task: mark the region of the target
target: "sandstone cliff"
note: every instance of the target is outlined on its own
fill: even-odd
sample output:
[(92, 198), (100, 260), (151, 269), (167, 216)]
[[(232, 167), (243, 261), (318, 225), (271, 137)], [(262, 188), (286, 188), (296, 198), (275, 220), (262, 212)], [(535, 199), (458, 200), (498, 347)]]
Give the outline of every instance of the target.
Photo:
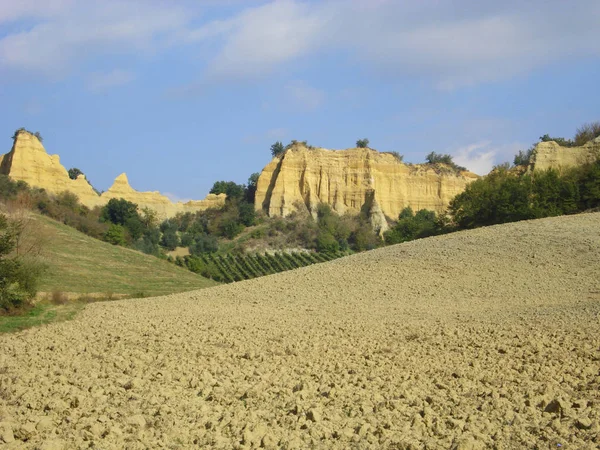
[(38, 138), (26, 131), (20, 131), (15, 138), (13, 146), (10, 152), (0, 156), (0, 174), (9, 175), (12, 179), (26, 181), (30, 186), (44, 189), (50, 193), (55, 194), (67, 191), (77, 195), (81, 203), (91, 208), (104, 205), (112, 198), (122, 198), (138, 204), (140, 208), (147, 207), (156, 211), (161, 218), (171, 217), (180, 212), (193, 212), (213, 207), (220, 207), (224, 204), (226, 196), (210, 194), (203, 200), (173, 203), (165, 196), (157, 192), (139, 192), (131, 188), (125, 174), (119, 175), (109, 190), (99, 196), (82, 174), (75, 181), (70, 178), (66, 169), (62, 166), (58, 155), (49, 155)]
[(212, 207), (217, 208), (223, 206), (227, 195), (223, 194), (218, 195), (210, 194), (203, 200), (173, 203), (169, 198), (161, 194), (157, 191), (149, 192), (140, 192), (133, 189), (129, 184), (126, 173), (121, 173), (115, 180), (110, 188), (100, 196), (103, 205), (113, 198), (123, 198), (137, 204), (140, 208), (147, 207), (156, 211), (160, 217), (171, 217), (180, 212), (193, 212), (207, 209)]
[(530, 170), (537, 171), (551, 169), (556, 169), (560, 171), (573, 167), (580, 166), (594, 161), (600, 157), (600, 136), (592, 141), (588, 142), (582, 146), (578, 147), (563, 147), (553, 141), (538, 143), (530, 161)]
[(469, 172), (456, 173), (449, 168), (429, 165), (409, 165), (399, 162), (394, 155), (369, 149), (357, 148), (335, 151), (320, 148), (309, 149), (299, 143), (287, 151), (281, 157), (275, 158), (263, 169), (258, 181), (255, 204), (256, 210), (263, 210), (270, 216), (286, 216), (300, 207), (306, 207), (314, 216), (318, 203), (327, 203), (335, 212), (356, 214), (363, 210), (369, 213), (374, 227), (380, 229), (386, 229), (385, 216), (395, 220), (404, 207), (410, 206), (414, 210), (427, 209), (442, 212), (454, 196), (463, 191), (466, 185), (479, 177)]

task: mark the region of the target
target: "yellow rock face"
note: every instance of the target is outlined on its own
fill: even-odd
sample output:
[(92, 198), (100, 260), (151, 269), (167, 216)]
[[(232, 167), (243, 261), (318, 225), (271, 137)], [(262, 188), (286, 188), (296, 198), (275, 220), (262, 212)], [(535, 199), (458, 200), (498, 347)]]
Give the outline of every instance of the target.
[(194, 200), (184, 203), (180, 202), (174, 203), (167, 197), (161, 194), (157, 191), (149, 192), (139, 192), (133, 189), (129, 184), (127, 176), (124, 172), (116, 178), (112, 186), (100, 196), (103, 205), (113, 198), (123, 198), (137, 204), (140, 208), (147, 207), (156, 211), (160, 217), (171, 217), (181, 212), (193, 212), (207, 209), (212, 207), (218, 208), (224, 205), (226, 195), (222, 194), (218, 195), (210, 194), (204, 200), (194, 201)]
[[(409, 206), (414, 210), (427, 209), (441, 213), (453, 197), (464, 190), (468, 184), (479, 177), (467, 171), (458, 174), (446, 167), (427, 165), (409, 165), (399, 162), (394, 155), (369, 149), (355, 148), (344, 150), (309, 149), (302, 145), (296, 145), (279, 158), (274, 158), (263, 170), (258, 181), (255, 206), (257, 210), (264, 210), (270, 216), (286, 216), (300, 207), (305, 207), (314, 214), (319, 203), (329, 204), (339, 214), (349, 213), (358, 214), (364, 206), (374, 214), (396, 219), (403, 208)], [(372, 217), (372, 221), (381, 222), (381, 217)]]
[(595, 139), (579, 147), (563, 147), (553, 141), (547, 142), (541, 142), (537, 144), (531, 163), (531, 168), (535, 171), (554, 169), (561, 170), (579, 166), (593, 162), (600, 157), (600, 138)]
[(56, 194), (67, 191), (77, 195), (81, 203), (91, 208), (104, 205), (112, 198), (122, 198), (135, 203), (141, 208), (147, 207), (156, 211), (161, 218), (171, 217), (180, 212), (193, 212), (210, 208), (223, 206), (226, 196), (225, 194), (216, 195), (210, 194), (203, 200), (173, 203), (166, 197), (157, 192), (139, 192), (130, 187), (126, 174), (119, 175), (111, 188), (100, 196), (94, 190), (82, 174), (75, 180), (70, 179), (67, 170), (62, 166), (58, 155), (48, 155), (40, 141), (34, 136), (27, 132), (19, 132), (10, 152), (0, 157), (0, 174), (9, 175), (12, 179), (25, 181), (31, 186), (45, 189), (48, 193)]
[(27, 132), (20, 132), (16, 138), (11, 151), (3, 156), (0, 166), (0, 173), (8, 175), (13, 179), (25, 181), (31, 186), (45, 189), (49, 193), (56, 194), (66, 191), (76, 194), (82, 203), (91, 208), (101, 203), (99, 197), (83, 175), (74, 180), (70, 179), (67, 170), (61, 165), (59, 155), (48, 155), (38, 138)]

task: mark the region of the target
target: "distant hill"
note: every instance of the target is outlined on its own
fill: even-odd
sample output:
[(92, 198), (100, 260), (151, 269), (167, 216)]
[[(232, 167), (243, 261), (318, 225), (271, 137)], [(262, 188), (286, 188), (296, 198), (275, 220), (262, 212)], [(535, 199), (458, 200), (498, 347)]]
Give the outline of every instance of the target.
[(43, 258), (47, 264), (48, 268), (40, 283), (39, 290), (45, 292), (59, 291), (75, 293), (126, 294), (160, 295), (193, 290), (213, 286), (219, 284), (168, 262), (136, 251), (106, 243), (85, 235), (72, 228), (37, 213), (34, 217), (36, 232), (43, 237)]

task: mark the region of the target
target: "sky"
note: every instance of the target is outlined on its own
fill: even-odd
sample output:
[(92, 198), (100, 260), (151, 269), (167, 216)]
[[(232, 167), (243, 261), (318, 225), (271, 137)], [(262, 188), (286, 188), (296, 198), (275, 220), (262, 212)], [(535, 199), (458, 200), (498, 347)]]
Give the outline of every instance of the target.
[(407, 162), (420, 163), (430, 151), (452, 154), (456, 162), (481, 175), (497, 164), (507, 161), (544, 135), (572, 137), (580, 124), (600, 120), (600, 0), (453, 0), (256, 0), (0, 0), (0, 132), (0, 154), (10, 151), (12, 132), (21, 127), (40, 132), (48, 154), (59, 154), (64, 167), (79, 167), (98, 190), (107, 190), (116, 176), (125, 171), (133, 188), (144, 191), (160, 191), (180, 200), (203, 198), (217, 179), (244, 183), (271, 160), (270, 147), (275, 141), (305, 140), (312, 145), (333, 149), (353, 147), (357, 139), (368, 138), (373, 149), (400, 152)]

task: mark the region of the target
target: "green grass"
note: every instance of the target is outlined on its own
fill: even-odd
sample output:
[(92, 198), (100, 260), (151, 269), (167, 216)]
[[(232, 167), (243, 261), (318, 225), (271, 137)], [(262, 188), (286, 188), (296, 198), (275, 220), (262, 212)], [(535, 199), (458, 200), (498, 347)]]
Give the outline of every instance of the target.
[(143, 293), (146, 297), (193, 290), (213, 286), (219, 284), (166, 261), (132, 250), (112, 245), (87, 236), (72, 228), (41, 215), (35, 215), (36, 229), (42, 238), (42, 255), (47, 268), (40, 281), (39, 290), (43, 292), (59, 291), (82, 294), (92, 293), (133, 295)]
[(47, 303), (39, 303), (23, 314), (10, 316), (0, 316), (0, 333), (6, 333), (19, 331), (24, 329), (49, 323), (72, 319), (85, 305), (85, 303), (76, 301), (70, 302), (64, 305), (54, 305)]

